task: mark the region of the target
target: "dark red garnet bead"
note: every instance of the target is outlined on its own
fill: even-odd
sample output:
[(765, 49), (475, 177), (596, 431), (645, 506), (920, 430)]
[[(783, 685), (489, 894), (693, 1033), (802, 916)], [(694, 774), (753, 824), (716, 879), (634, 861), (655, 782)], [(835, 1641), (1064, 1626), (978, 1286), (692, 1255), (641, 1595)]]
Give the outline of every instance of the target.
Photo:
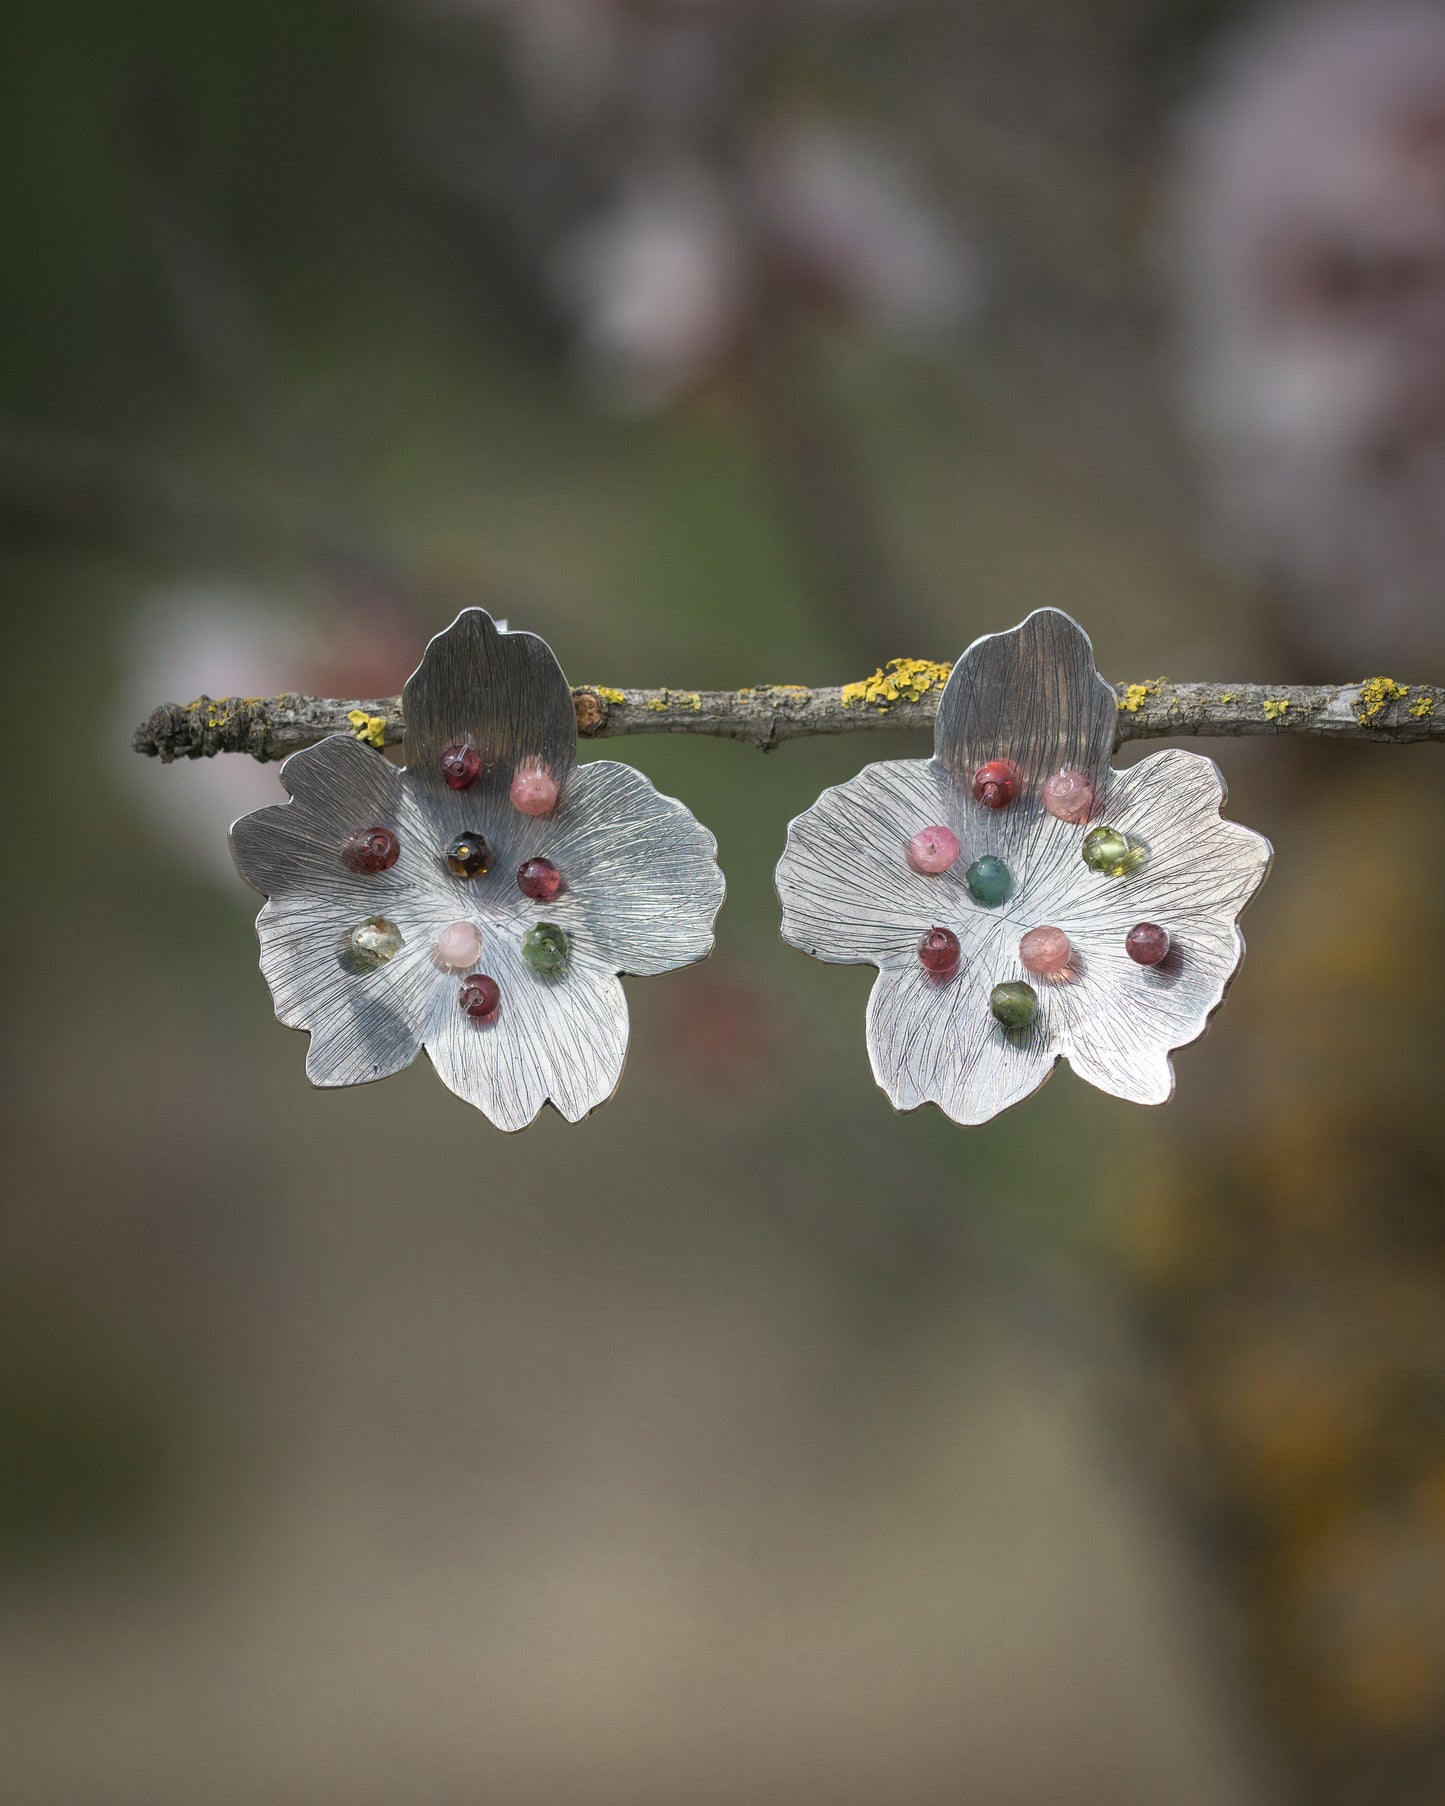
[(344, 863), (358, 873), (375, 874), (389, 869), (399, 857), (400, 846), (396, 834), (386, 827), (376, 826), (356, 831), (343, 842), (341, 851)]
[(952, 931), (939, 927), (932, 927), (924, 933), (918, 942), (918, 957), (925, 970), (936, 976), (948, 975), (957, 968), (962, 953), (958, 937)]
[(484, 974), (474, 974), (466, 979), (460, 989), (459, 1000), (463, 1012), (474, 1021), (487, 1022), (496, 1015), (500, 1000), (500, 988), (493, 978)]
[(1131, 959), (1142, 966), (1151, 967), (1160, 963), (1168, 954), (1171, 942), (1168, 933), (1159, 925), (1145, 922), (1137, 924), (1128, 932), (1125, 942), (1126, 951)]
[(449, 788), (460, 791), (470, 788), (482, 773), (483, 765), (481, 754), (475, 746), (468, 741), (451, 744), (440, 756), (439, 763), (441, 774)]
[(1000, 759), (988, 762), (977, 770), (972, 783), (972, 795), (976, 801), (992, 809), (1001, 809), (1013, 803), (1018, 795), (1021, 784), (1021, 774), (1018, 767), (1010, 760)]
[(566, 887), (563, 873), (549, 860), (541, 856), (527, 860), (520, 868), (517, 875), (518, 887), (524, 895), (531, 899), (543, 902), (552, 902)]

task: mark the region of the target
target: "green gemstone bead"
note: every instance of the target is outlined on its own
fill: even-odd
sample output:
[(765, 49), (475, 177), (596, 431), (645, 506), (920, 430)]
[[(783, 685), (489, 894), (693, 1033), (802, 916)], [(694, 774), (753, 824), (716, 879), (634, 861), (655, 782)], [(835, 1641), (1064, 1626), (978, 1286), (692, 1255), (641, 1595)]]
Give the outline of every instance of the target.
[(568, 937), (563, 929), (553, 923), (541, 922), (528, 929), (522, 940), (521, 949), (522, 957), (531, 968), (541, 976), (552, 978), (562, 976), (567, 971), (570, 953)]
[(1038, 997), (1032, 986), (1022, 981), (1011, 981), (997, 984), (990, 993), (990, 1006), (992, 1014), (1005, 1029), (1025, 1029), (1032, 1024), (1038, 1012)]
[(1148, 853), (1143, 843), (1111, 827), (1102, 826), (1092, 830), (1085, 836), (1082, 849), (1083, 862), (1092, 870), (1110, 876), (1118, 877), (1140, 869), (1147, 859)]
[(966, 887), (975, 901), (984, 906), (994, 906), (1006, 901), (1013, 888), (1013, 876), (1007, 864), (998, 857), (987, 855), (974, 860), (967, 869), (965, 876)]
[(404, 944), (404, 938), (395, 924), (384, 917), (374, 916), (365, 920), (343, 938), (339, 956), (343, 968), (354, 973), (363, 973), (375, 970), (395, 957)]

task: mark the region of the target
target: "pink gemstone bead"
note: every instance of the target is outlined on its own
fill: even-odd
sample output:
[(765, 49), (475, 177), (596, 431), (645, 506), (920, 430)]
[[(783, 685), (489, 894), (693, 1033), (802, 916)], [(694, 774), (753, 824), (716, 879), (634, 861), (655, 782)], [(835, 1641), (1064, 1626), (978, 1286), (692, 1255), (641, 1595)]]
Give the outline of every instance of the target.
[(992, 809), (1001, 809), (1013, 803), (1021, 787), (1022, 775), (1014, 762), (1004, 759), (991, 761), (980, 767), (973, 778), (972, 791), (975, 800)]
[(1050, 776), (1042, 787), (1042, 800), (1045, 810), (1058, 819), (1077, 825), (1087, 820), (1093, 809), (1094, 801), (1092, 781), (1086, 773), (1073, 769), (1064, 769)]
[(1142, 966), (1149, 967), (1159, 964), (1168, 954), (1170, 947), (1170, 938), (1167, 932), (1157, 924), (1139, 923), (1128, 932), (1125, 942), (1126, 951), (1131, 959)]
[(551, 774), (539, 764), (519, 768), (515, 774), (510, 789), (510, 801), (518, 811), (529, 816), (538, 817), (550, 814), (556, 806), (560, 788)]
[(1067, 935), (1061, 930), (1052, 926), (1041, 926), (1026, 932), (1019, 942), (1019, 957), (1026, 970), (1038, 976), (1056, 976), (1064, 972), (1070, 964), (1073, 950)]
[(905, 854), (908, 865), (916, 872), (926, 875), (938, 875), (950, 869), (956, 862), (960, 853), (960, 841), (948, 827), (936, 825), (923, 828), (909, 839)]
[(433, 951), (434, 962), (443, 969), (460, 971), (468, 969), (476, 963), (481, 954), (482, 940), (480, 932), (472, 922), (458, 921), (447, 926), (438, 934)]
[(923, 934), (918, 944), (918, 956), (921, 964), (932, 975), (943, 976), (953, 972), (958, 966), (961, 954), (961, 947), (958, 938), (952, 931), (939, 927), (932, 927)]

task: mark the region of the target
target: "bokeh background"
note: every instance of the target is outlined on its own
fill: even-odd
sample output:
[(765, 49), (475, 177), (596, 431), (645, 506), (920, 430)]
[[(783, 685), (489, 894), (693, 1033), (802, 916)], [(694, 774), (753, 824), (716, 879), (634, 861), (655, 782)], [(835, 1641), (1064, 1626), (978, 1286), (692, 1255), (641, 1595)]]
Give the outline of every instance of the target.
[(499, 1137), (418, 1066), (384, 1085), (329, 1095), (306, 1087), (300, 1039), (274, 1024), (224, 826), (278, 791), (274, 771), (233, 759), (163, 768), (129, 751), (130, 730), (159, 701), (238, 693), (392, 694), (460, 603), (546, 634), (574, 681), (699, 686), (851, 680), (895, 654), (945, 658), (1046, 602), (1081, 618), (1110, 677), (1441, 679), (1445, 639), (1445, 9), (1393, 0), (1268, 12), (1205, 0), (506, 0), (55, 0), (7, 20), (0, 119), (7, 275), (0, 352), (0, 551), (12, 669), (6, 1200), (0, 1220), (0, 1794), (9, 1806), (778, 1803), (1436, 1806), (1445, 1798), (1445, 1417), (1440, 748), (1214, 742), (1238, 815), (1277, 845), (1233, 999), (1156, 1113), (1093, 1094), (1064, 1070), (1026, 1107), (978, 1131), (892, 1113), (869, 1079), (861, 1032), (869, 972), (819, 967), (779, 945), (770, 876), (788, 818), (865, 759), (926, 751), (905, 735), (751, 749), (653, 738), (612, 745), (715, 829), (730, 890), (710, 962), (631, 986), (633, 1051), (619, 1096), (590, 1122)]

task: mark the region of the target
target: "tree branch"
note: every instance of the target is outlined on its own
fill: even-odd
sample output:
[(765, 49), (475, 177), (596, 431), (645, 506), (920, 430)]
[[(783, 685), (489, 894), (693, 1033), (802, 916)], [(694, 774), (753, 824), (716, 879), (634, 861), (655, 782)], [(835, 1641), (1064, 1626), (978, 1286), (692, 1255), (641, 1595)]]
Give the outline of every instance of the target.
[[(828, 688), (770, 684), (723, 692), (581, 686), (572, 691), (583, 739), (662, 733), (703, 734), (749, 742), (766, 751), (792, 738), (876, 729), (931, 728), (947, 667), (895, 660), (888, 669), (861, 683)], [(1398, 743), (1445, 740), (1445, 688), (1375, 678), (1338, 686), (1172, 683), (1163, 679), (1119, 686), (1118, 743), (1141, 739), (1285, 734)], [(161, 705), (135, 733), (135, 751), (168, 762), (232, 751), (271, 761), (340, 731), (381, 747), (405, 739), (400, 697), (352, 701), (285, 695)]]

